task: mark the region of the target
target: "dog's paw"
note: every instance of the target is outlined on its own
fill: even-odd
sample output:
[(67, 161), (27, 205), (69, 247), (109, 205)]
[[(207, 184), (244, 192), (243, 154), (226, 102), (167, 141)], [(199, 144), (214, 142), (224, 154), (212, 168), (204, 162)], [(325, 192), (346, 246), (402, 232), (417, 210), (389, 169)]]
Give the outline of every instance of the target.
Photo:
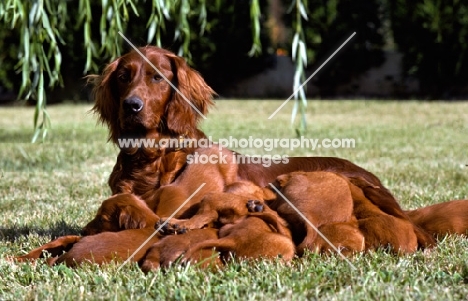
[(262, 202), (258, 200), (249, 200), (247, 203), (247, 207), (249, 212), (263, 212), (264, 208), (264, 206)]
[(164, 220), (160, 219), (157, 223), (156, 222), (155, 229), (159, 229), (159, 233), (163, 235), (174, 235), (187, 233), (188, 229), (176, 223), (171, 223), (167, 222), (167, 224)]

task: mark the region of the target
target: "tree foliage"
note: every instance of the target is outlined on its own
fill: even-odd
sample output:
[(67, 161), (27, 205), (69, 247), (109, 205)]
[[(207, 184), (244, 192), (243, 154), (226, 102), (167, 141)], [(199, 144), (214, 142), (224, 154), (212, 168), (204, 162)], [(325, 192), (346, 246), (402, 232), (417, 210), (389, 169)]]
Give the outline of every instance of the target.
[(468, 31), (468, 2), (460, 0), (455, 0), (447, 2), (442, 0), (389, 0), (390, 14), (394, 40), (398, 48), (404, 55), (404, 71), (406, 75), (419, 78), (421, 95), (425, 97), (437, 99), (454, 97), (467, 89), (468, 79), (468, 45), (467, 41)]
[[(333, 97), (338, 86), (347, 82), (371, 68), (378, 66), (383, 63), (384, 31), (382, 20), (382, 1), (376, 0), (332, 0), (328, 1), (318, 0), (309, 0), (308, 5), (308, 20), (301, 25), (304, 35), (304, 39), (307, 43), (307, 60), (309, 65), (317, 67), (329, 57), (352, 33), (356, 31), (356, 36), (334, 57), (314, 79), (314, 83), (319, 89), (320, 97)], [(286, 22), (294, 24), (294, 20), (287, 16)]]

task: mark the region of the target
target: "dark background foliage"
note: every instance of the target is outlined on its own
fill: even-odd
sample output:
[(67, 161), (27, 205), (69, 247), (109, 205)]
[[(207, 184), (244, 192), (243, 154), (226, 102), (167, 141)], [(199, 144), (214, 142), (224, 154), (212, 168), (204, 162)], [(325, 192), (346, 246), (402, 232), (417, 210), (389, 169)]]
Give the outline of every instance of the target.
[[(372, 67), (381, 65), (384, 60), (384, 50), (393, 49), (403, 53), (403, 76), (416, 78), (420, 83), (420, 90), (413, 95), (387, 95), (390, 99), (397, 96), (427, 99), (449, 99), (466, 97), (468, 82), (468, 52), (466, 38), (468, 34), (468, 3), (458, 0), (448, 2), (440, 0), (310, 0), (306, 2), (308, 19), (302, 23), (306, 41), (309, 71), (317, 67), (353, 30), (358, 33), (331, 64), (327, 65), (313, 81), (319, 89), (319, 97), (351, 97), (355, 95), (335, 95), (336, 87), (346, 83)], [(206, 6), (206, 26), (200, 31), (199, 6), (193, 5), (186, 17), (190, 30), (181, 34), (189, 34), (189, 39), (175, 39), (174, 35), (180, 25), (180, 18), (167, 19), (161, 33), (161, 45), (176, 52), (187, 43), (190, 53), (185, 54), (191, 65), (201, 72), (209, 84), (222, 95), (227, 88), (239, 80), (263, 71), (274, 66), (276, 61), (276, 52), (278, 48), (289, 50), (291, 46), (291, 29), (294, 25), (291, 4), (288, 0), (275, 1), (259, 0), (261, 12), (260, 27), (261, 54), (254, 56), (248, 54), (253, 42), (250, 9), (251, 1), (207, 1)], [(66, 100), (87, 100), (87, 89), (83, 88), (83, 72), (86, 61), (86, 48), (81, 28), (74, 17), (79, 15), (79, 7), (69, 3), (64, 30), (59, 30), (62, 40), (59, 46), (62, 56), (61, 74), (64, 88), (47, 88), (48, 102), (52, 103)], [(5, 23), (0, 28), (0, 103), (16, 98), (21, 84), (21, 71), (17, 65), (21, 35), (18, 27), (11, 28)], [(146, 45), (147, 23), (152, 13), (151, 1), (140, 1), (136, 8), (138, 15), (129, 10), (129, 20), (125, 27), (125, 33), (136, 45)], [(99, 23), (102, 13), (101, 1), (93, 1), (91, 5), (92, 16), (91, 31), (93, 39), (99, 41), (102, 34)], [(104, 52), (94, 59), (91, 72), (99, 72), (112, 57)], [(281, 34), (287, 38), (278, 39), (272, 27), (275, 22), (284, 24)], [(275, 17), (271, 9), (272, 2), (283, 7), (279, 18)], [(129, 50), (127, 45), (121, 42), (123, 51)], [(29, 101), (36, 102), (33, 96)]]

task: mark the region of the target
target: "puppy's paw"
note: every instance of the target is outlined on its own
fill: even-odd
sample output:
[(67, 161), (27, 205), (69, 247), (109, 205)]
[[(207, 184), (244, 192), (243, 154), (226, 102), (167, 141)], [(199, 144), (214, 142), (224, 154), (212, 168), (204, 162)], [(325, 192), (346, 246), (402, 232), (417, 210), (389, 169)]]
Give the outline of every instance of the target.
[(249, 212), (263, 212), (264, 208), (264, 206), (262, 202), (258, 200), (249, 200), (247, 203), (247, 207)]
[(146, 274), (150, 272), (155, 271), (160, 268), (160, 264), (159, 261), (154, 261), (150, 259), (145, 259), (140, 263), (140, 267), (142, 271)]
[(155, 225), (155, 229), (159, 229), (159, 233), (163, 235), (173, 235), (182, 234), (186, 233), (188, 229), (183, 226), (182, 226), (177, 223), (168, 223), (170, 222), (165, 223), (165, 220), (160, 219)]

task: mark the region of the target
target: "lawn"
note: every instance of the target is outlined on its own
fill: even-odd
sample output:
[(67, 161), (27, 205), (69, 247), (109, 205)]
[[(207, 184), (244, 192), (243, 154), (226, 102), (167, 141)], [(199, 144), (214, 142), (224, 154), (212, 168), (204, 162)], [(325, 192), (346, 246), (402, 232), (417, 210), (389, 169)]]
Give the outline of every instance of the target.
[[(144, 275), (136, 265), (127, 265), (120, 269), (118, 263), (101, 267), (89, 266), (73, 269), (62, 266), (49, 267), (41, 262), (36, 264), (16, 264), (7, 260), (8, 256), (23, 254), (57, 236), (77, 233), (93, 216), (102, 201), (110, 195), (107, 180), (118, 152), (117, 148), (107, 142), (107, 132), (88, 111), (90, 105), (61, 105), (49, 107), (53, 127), (45, 143), (30, 144), (33, 109), (16, 107), (0, 108), (0, 235), (0, 300), (141, 300), (145, 299), (216, 300), (308, 300), (312, 299), (335, 300), (461, 300), (468, 300), (468, 240), (460, 237), (446, 237), (434, 249), (400, 257), (380, 251), (357, 255), (350, 259), (356, 270), (337, 256), (322, 256), (311, 254), (296, 260), (290, 265), (265, 261), (232, 263), (221, 270), (207, 271), (191, 266), (185, 267), (177, 266), (164, 271)], [(321, 156), (336, 156), (348, 159), (375, 173), (394, 194), (406, 210), (453, 199), (468, 199), (468, 103), (355, 101), (310, 101), (306, 137), (319, 139), (351, 138), (356, 140), (355, 148), (279, 149), (269, 152), (262, 149), (236, 149), (244, 153)], [(292, 103), (288, 104), (271, 120), (267, 119), (282, 102), (276, 101), (219, 101), (202, 125), (203, 130), (215, 140), (231, 136), (235, 138), (294, 138), (294, 132), (289, 123)]]

